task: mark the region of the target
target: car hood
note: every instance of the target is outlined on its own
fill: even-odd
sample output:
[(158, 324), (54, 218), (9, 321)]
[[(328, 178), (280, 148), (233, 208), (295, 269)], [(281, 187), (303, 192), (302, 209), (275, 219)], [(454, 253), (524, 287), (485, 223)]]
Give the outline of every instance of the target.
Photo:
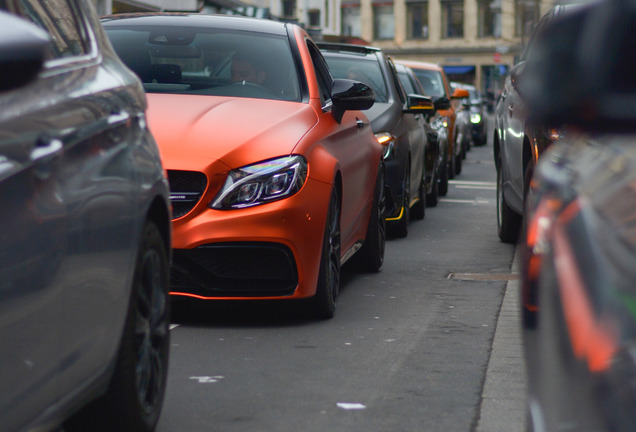
[(376, 102), (372, 107), (364, 112), (371, 123), (373, 132), (375, 133), (384, 132), (391, 132), (394, 127), (394, 125), (398, 123), (402, 112), (401, 107), (395, 103), (380, 103)]
[(274, 157), (291, 154), (301, 138), (317, 123), (317, 115), (309, 104), (261, 99), (169, 94), (148, 94), (148, 109), (147, 113), (149, 126), (160, 148), (162, 160), (166, 169), (195, 170), (202, 171), (212, 163), (220, 161), (229, 168), (235, 168)]

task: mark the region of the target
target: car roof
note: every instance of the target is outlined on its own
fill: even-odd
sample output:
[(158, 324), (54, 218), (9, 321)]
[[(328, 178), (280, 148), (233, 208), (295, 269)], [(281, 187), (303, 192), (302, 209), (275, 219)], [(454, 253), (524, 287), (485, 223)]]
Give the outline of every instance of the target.
[(199, 14), (187, 13), (167, 13), (142, 13), (120, 14), (104, 16), (101, 20), (102, 24), (109, 27), (137, 25), (138, 26), (165, 26), (210, 27), (222, 29), (229, 29), (258, 32), (273, 34), (285, 35), (289, 24), (282, 22), (265, 19), (230, 15)]
[(409, 60), (394, 59), (394, 62), (413, 68), (426, 69), (432, 70), (443, 71), (442, 67), (435, 63), (425, 62), (421, 61)]
[(377, 47), (352, 44), (317, 41), (316, 43), (320, 50), (324, 52), (330, 52), (342, 54), (348, 54), (360, 56), (361, 55), (372, 55), (376, 56), (382, 53), (381, 49)]

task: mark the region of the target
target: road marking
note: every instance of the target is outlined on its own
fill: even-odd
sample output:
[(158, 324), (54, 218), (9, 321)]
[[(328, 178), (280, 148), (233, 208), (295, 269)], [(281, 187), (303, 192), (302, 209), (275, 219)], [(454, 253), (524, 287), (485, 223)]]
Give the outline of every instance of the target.
[(439, 200), (442, 202), (458, 203), (467, 204), (488, 204), (491, 202), (488, 200), (479, 199), (475, 200), (451, 199), (449, 199), (443, 198)]
[(172, 324), (169, 326), (169, 330), (172, 330), (180, 326), (180, 324)]
[(496, 190), (496, 186), (489, 186), (471, 185), (456, 185), (454, 186), (458, 189), (471, 189), (490, 190)]
[(476, 181), (456, 180), (449, 180), (449, 184), (460, 185), (473, 185), (478, 186), (476, 185), (483, 186), (496, 186), (496, 182)]
[(188, 378), (192, 380), (197, 380), (200, 384), (211, 383), (216, 383), (224, 378), (223, 376), (192, 376)]
[(342, 409), (349, 410), (359, 410), (366, 409), (366, 405), (359, 403), (351, 403), (339, 402), (341, 403), (337, 403), (337, 406)]
[(450, 273), (446, 278), (451, 279), (469, 281), (502, 281), (519, 280), (519, 273)]

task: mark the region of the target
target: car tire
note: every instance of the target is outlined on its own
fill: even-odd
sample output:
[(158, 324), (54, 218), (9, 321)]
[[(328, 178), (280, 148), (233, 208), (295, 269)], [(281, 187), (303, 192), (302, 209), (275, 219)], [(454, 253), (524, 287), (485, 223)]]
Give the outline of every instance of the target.
[(154, 430), (159, 419), (165, 393), (170, 343), (169, 338), (170, 306), (168, 295), (169, 277), (169, 260), (164, 241), (157, 226), (151, 222), (147, 222), (144, 228), (137, 258), (132, 290), (127, 315), (114, 372), (106, 393), (70, 419), (64, 427), (65, 432), (96, 431), (113, 432), (150, 432)]
[(439, 186), (438, 191), (440, 196), (446, 196), (448, 192), (449, 181), (448, 166), (447, 162), (443, 161), (440, 167), (440, 173)]
[(427, 204), (427, 190), (426, 175), (425, 170), (423, 170), (419, 185), (418, 192), (418, 200), (411, 209), (411, 217), (416, 220), (421, 220), (425, 218), (425, 211)]
[(338, 194), (334, 186), (332, 189), (323, 238), (320, 266), (316, 292), (315, 296), (311, 299), (310, 304), (311, 311), (313, 316), (319, 319), (328, 319), (333, 317), (336, 309), (336, 300), (338, 295), (340, 282), (340, 271), (341, 267), (340, 262), (341, 241), (340, 234), (340, 207)]
[(503, 192), (503, 175), (501, 165), (499, 162), (497, 169), (497, 219), (498, 235), (501, 241), (505, 243), (515, 244), (518, 239), (522, 220), (521, 216), (512, 210), (506, 202)]
[(431, 186), (431, 192), (426, 195), (426, 206), (431, 207), (436, 207), (438, 203), (439, 199), (440, 182), (439, 175), (439, 169), (436, 169), (431, 180), (432, 185)]
[(384, 190), (384, 167), (381, 166), (377, 175), (373, 202), (370, 214), (368, 226), (364, 244), (361, 248), (353, 257), (354, 264), (359, 270), (371, 273), (378, 272), (382, 266), (384, 257), (386, 236), (386, 222), (385, 218), (386, 198)]
[(404, 238), (408, 236), (408, 230), (410, 222), (410, 161), (407, 161), (407, 166), (405, 172), (405, 177), (403, 181), (402, 206), (402, 216), (399, 220), (391, 222), (391, 230), (392, 234), (399, 238)]
[(463, 164), (463, 159), (461, 153), (456, 156), (455, 167), (455, 174), (458, 175), (462, 172)]

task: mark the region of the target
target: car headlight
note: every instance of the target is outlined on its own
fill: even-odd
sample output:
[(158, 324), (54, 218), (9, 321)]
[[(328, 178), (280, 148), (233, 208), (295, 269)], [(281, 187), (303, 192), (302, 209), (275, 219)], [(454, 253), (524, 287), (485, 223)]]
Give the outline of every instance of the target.
[(479, 124), (481, 121), (481, 115), (478, 113), (471, 113), (470, 121), (474, 124)]
[(394, 150), (396, 143), (397, 138), (391, 134), (387, 132), (381, 132), (374, 135), (383, 148), (383, 160), (391, 160), (394, 156)]
[(441, 118), (440, 116), (440, 122), (442, 123), (443, 127), (448, 128), (450, 124), (450, 119), (447, 117), (442, 116)]
[(301, 156), (288, 156), (261, 162), (256, 164), (243, 167), (230, 171), (223, 187), (211, 203), (210, 207), (216, 209), (233, 209), (242, 208), (264, 204), (289, 197), (299, 191), (306, 181), (308, 169), (306, 159)]

